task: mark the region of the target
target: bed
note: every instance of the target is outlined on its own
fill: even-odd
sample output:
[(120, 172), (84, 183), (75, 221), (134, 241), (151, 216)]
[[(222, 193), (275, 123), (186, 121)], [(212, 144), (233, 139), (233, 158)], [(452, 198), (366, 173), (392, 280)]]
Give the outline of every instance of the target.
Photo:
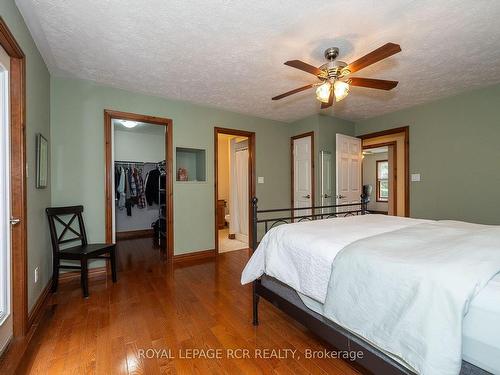
[[(257, 198), (253, 198), (253, 254), (242, 275), (242, 283), (253, 282), (253, 306), (254, 324), (258, 325), (258, 301), (261, 296), (300, 322), (339, 350), (361, 350), (365, 354), (353, 364), (366, 372), (378, 374), (477, 374), (500, 373), (500, 227), (450, 221), (437, 221), (370, 215), (363, 203), (294, 209), (257, 210)], [(257, 248), (257, 232), (263, 229), (266, 234)]]

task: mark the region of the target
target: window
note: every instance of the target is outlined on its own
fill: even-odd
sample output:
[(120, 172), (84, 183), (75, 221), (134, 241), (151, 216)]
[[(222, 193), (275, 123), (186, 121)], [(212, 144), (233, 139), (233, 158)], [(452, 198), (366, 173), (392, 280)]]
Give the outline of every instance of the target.
[(389, 184), (388, 177), (389, 171), (388, 160), (381, 160), (376, 162), (376, 171), (377, 181), (376, 188), (377, 186), (376, 193), (376, 198), (377, 202), (387, 202), (389, 197)]

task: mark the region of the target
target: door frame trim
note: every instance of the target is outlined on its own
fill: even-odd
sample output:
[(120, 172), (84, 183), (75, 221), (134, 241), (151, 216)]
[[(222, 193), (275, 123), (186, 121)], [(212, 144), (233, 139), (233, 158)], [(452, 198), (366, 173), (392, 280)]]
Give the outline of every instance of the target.
[(218, 217), (217, 209), (218, 193), (218, 135), (222, 134), (246, 137), (248, 138), (249, 162), (248, 170), (249, 182), (249, 199), (248, 206), (249, 219), (248, 223), (249, 227), (248, 234), (249, 232), (249, 242), (253, 235), (253, 227), (251, 224), (253, 221), (252, 198), (256, 196), (256, 175), (255, 140), (255, 132), (218, 127), (214, 127), (214, 210), (215, 214), (214, 216), (215, 244), (214, 248), (217, 257), (219, 254)]
[(105, 154), (105, 226), (106, 242), (112, 242), (112, 227), (113, 223), (112, 208), (113, 203), (112, 198), (113, 185), (112, 180), (113, 166), (111, 165), (112, 157), (112, 142), (113, 142), (111, 129), (112, 119), (120, 119), (132, 121), (144, 122), (156, 125), (166, 126), (165, 144), (166, 150), (165, 154), (167, 174), (166, 192), (167, 198), (167, 259), (172, 260), (174, 253), (174, 235), (173, 194), (173, 133), (172, 135), (173, 122), (171, 119), (133, 113), (104, 109), (104, 116)]
[(410, 217), (410, 182), (409, 159), (409, 126), (404, 126), (366, 134), (356, 136), (363, 140), (402, 133), (404, 134), (404, 164), (406, 184), (405, 185), (405, 217)]
[(291, 207), (294, 208), (294, 172), (295, 174), (294, 165), (294, 141), (302, 138), (311, 137), (311, 207), (315, 207), (315, 152), (314, 135), (314, 131), (307, 132), (297, 135), (290, 137), (290, 150), (291, 172)]
[(22, 50), (11, 32), (2, 17), (0, 17), (0, 44), (10, 57), (10, 99), (10, 126), (11, 148), (10, 162), (11, 194), (11, 216), (21, 219), (19, 224), (11, 227), (12, 269), (12, 301), (13, 335), (14, 339), (24, 336), (29, 328), (28, 314), (27, 271), (27, 195), (26, 172), (26, 68), (26, 59)]

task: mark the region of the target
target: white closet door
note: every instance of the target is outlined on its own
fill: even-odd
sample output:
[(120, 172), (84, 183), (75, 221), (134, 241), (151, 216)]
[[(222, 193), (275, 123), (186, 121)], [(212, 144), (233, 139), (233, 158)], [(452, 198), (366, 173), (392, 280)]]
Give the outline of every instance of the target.
[[(312, 165), (311, 161), (312, 153), (312, 136), (307, 136), (293, 140), (293, 180), (294, 208), (309, 207), (313, 206), (312, 195), (313, 197), (312, 186)], [(295, 212), (295, 216), (311, 215), (311, 210), (300, 210)]]
[[(327, 151), (321, 151), (320, 155), (321, 161), (321, 205), (324, 206), (333, 205), (332, 172), (333, 167), (332, 162), (332, 154)], [(332, 211), (328, 209), (324, 209), (323, 212), (327, 213)]]
[[(361, 163), (362, 161), (362, 150), (361, 139), (341, 134), (336, 134), (336, 204), (359, 203), (361, 199), (360, 196), (362, 192)], [(341, 211), (348, 211), (353, 209), (348, 207)], [(358, 207), (352, 207), (356, 209)]]

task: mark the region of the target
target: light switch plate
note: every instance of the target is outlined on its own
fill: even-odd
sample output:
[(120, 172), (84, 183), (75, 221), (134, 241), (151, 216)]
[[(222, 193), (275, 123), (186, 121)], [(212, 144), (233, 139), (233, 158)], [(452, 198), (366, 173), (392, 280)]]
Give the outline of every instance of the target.
[(264, 184), (264, 177), (258, 177), (258, 183), (260, 184)]
[(413, 182), (417, 182), (421, 181), (421, 177), (420, 174), (411, 174), (411, 181)]

